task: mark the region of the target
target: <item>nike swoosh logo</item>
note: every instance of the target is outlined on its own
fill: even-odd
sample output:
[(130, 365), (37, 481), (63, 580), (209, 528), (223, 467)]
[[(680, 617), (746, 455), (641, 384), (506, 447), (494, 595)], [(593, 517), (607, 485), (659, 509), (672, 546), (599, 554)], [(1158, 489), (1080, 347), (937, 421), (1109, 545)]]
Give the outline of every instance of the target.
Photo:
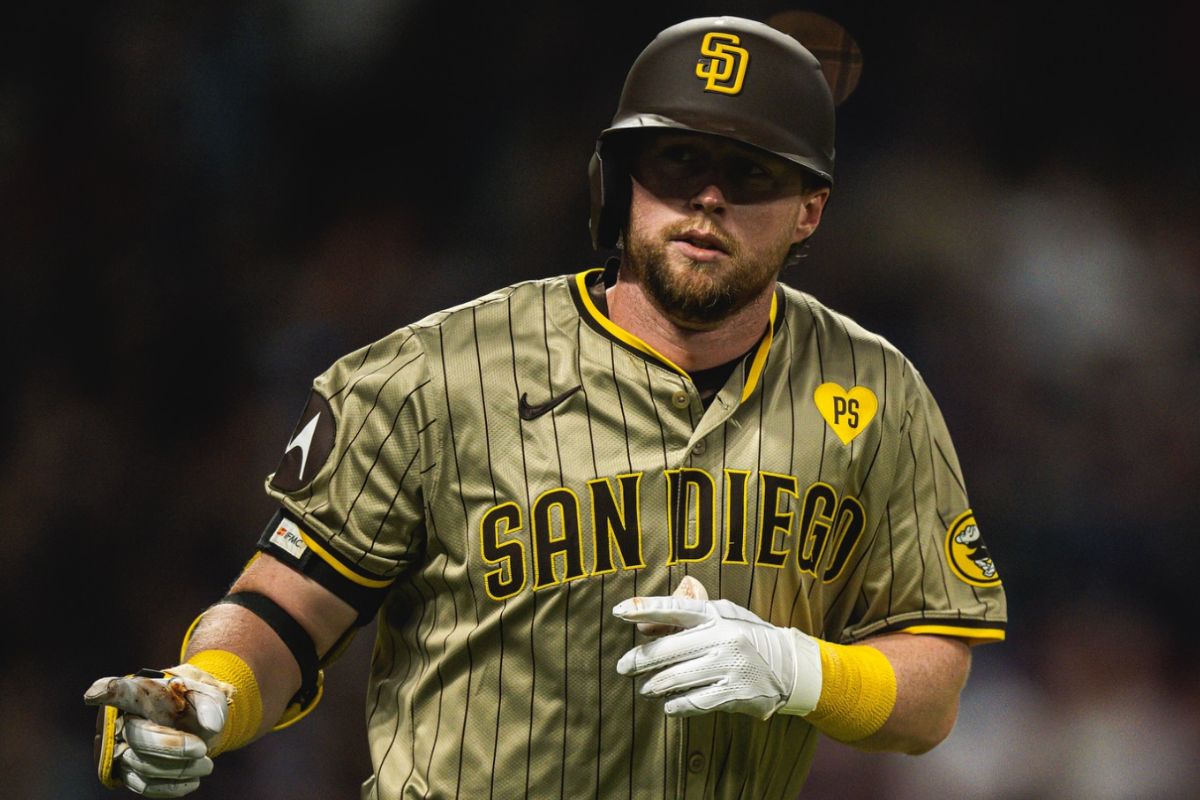
[(298, 480), (302, 480), (303, 477), (308, 455), (316, 428), (318, 420), (321, 415), (319, 411), (285, 448), (285, 456), (292, 450), (299, 447), (302, 455)]
[(519, 400), (519, 412), (521, 419), (528, 421), (534, 420), (552, 410), (582, 388), (581, 384), (539, 405), (530, 405), (527, 399), (527, 394), (523, 393)]

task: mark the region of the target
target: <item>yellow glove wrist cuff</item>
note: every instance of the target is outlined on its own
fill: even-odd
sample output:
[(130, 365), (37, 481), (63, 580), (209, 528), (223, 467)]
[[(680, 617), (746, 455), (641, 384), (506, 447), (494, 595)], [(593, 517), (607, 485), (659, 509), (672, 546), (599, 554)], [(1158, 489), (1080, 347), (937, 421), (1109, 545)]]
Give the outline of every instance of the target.
[(217, 739), (209, 748), (208, 756), (212, 756), (241, 747), (250, 742), (258, 732), (263, 717), (261, 694), (252, 670), (240, 657), (228, 651), (212, 649), (195, 653), (186, 662), (233, 686), (235, 691), (230, 699), (226, 724)]
[(895, 673), (890, 662), (884, 654), (870, 646), (856, 645), (845, 646), (818, 640), (822, 670), (822, 689), (816, 708), (804, 718), (826, 734), (841, 742), (853, 742), (864, 738), (879, 730), (889, 717), (895, 704), (897, 688)]

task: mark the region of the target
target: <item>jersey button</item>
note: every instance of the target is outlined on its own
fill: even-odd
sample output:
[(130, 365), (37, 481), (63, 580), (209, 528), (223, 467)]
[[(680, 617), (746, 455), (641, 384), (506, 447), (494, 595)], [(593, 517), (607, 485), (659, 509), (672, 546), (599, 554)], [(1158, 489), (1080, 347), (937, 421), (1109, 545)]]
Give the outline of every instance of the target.
[(689, 756), (687, 765), (690, 772), (695, 773), (699, 773), (704, 769), (706, 760), (704, 754), (698, 751), (693, 751)]
[(694, 445), (692, 449), (692, 453), (697, 456), (703, 455), (706, 451), (706, 442), (703, 438)]
[(672, 403), (676, 408), (681, 409), (688, 407), (690, 404), (690, 399), (688, 393), (683, 390), (678, 390), (672, 394)]

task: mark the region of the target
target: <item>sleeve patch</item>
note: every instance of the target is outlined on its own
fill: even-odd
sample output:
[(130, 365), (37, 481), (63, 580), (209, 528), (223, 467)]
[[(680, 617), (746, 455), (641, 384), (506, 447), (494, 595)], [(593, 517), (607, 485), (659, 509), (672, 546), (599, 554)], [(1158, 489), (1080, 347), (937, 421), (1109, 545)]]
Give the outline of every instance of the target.
[(980, 533), (973, 512), (969, 509), (954, 520), (948, 529), (945, 540), (945, 547), (948, 561), (954, 574), (961, 580), (973, 586), (988, 587), (1000, 584), (1000, 577)]
[(311, 391), (308, 401), (286, 446), (280, 464), (269, 482), (273, 488), (286, 493), (294, 492), (310, 484), (321, 469), (334, 447), (336, 428), (333, 412), (327, 400), (315, 391)]
[(298, 526), (288, 518), (282, 517), (274, 531), (269, 537), (269, 542), (299, 560), (309, 548), (300, 534)]

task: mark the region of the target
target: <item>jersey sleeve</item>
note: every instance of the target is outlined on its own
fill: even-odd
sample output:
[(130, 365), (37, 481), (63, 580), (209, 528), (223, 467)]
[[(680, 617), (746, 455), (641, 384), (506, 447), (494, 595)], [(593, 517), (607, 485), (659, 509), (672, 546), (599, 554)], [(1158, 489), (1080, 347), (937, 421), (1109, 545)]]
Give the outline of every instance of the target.
[[(259, 547), (310, 575), (340, 595), (380, 595), (422, 550), (424, 537), (424, 499), (429, 493), (441, 431), (428, 403), (430, 381), (422, 343), (412, 329), (403, 329), (341, 359), (315, 380), (307, 404), (287, 444), (280, 466), (266, 479), (266, 491), (282, 508), (264, 533)], [(362, 611), (364, 603), (351, 603)]]
[(898, 630), (961, 637), (974, 643), (1003, 640), (1007, 618), (1005, 596), (999, 573), (985, 545), (969, 501), (958, 460), (941, 412), (920, 375), (910, 366), (905, 416), (900, 426), (896, 467), (887, 502), (881, 514), (855, 619), (843, 634), (844, 641), (855, 641), (874, 634)]

